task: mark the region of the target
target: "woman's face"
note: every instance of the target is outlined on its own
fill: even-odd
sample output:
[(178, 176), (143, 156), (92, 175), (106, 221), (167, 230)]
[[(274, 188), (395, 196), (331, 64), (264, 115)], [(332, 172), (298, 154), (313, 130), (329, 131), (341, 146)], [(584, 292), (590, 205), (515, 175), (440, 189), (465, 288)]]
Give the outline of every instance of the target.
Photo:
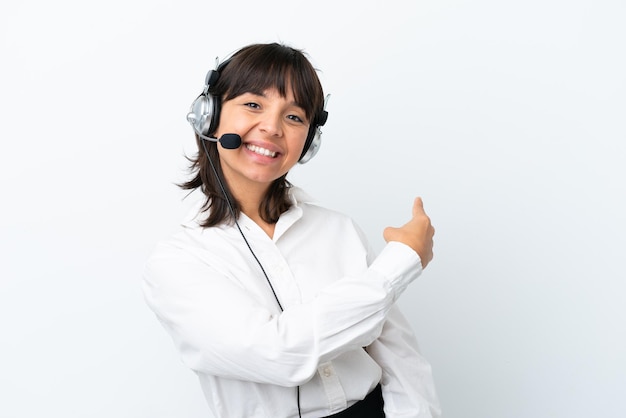
[(305, 111), (296, 104), (291, 89), (287, 91), (286, 97), (282, 97), (276, 89), (271, 88), (261, 94), (245, 93), (223, 103), (221, 109), (219, 125), (216, 135), (218, 138), (227, 133), (236, 133), (242, 137), (242, 147), (232, 150), (218, 146), (223, 172), (233, 193), (249, 190), (250, 187), (267, 189), (271, 182), (285, 174), (297, 163), (302, 152), (309, 128), (309, 122), (306, 118)]

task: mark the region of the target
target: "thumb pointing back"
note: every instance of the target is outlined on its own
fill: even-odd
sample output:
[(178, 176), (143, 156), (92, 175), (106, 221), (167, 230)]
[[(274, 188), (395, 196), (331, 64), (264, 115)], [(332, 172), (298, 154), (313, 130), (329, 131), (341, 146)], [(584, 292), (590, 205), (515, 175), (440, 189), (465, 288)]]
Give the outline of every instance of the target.
[(419, 216), (421, 215), (425, 215), (422, 198), (420, 197), (416, 197), (413, 204), (412, 213), (413, 217)]

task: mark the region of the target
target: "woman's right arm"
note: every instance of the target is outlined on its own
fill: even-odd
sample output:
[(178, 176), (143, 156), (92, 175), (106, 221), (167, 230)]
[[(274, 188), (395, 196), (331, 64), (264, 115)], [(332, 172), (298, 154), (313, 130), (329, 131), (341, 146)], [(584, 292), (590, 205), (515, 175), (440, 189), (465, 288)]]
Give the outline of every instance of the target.
[[(419, 248), (428, 258), (428, 252), (424, 248), (432, 250), (432, 235), (427, 231), (433, 227), (419, 214), (406, 225), (391, 232), (392, 239), (370, 266), (352, 276), (338, 278), (306, 303), (290, 305), (280, 313), (272, 303), (227, 277), (193, 252), (171, 245), (161, 245), (146, 264), (143, 289), (147, 302), (172, 337), (183, 358), (184, 363), (196, 371), (223, 377), (287, 386), (296, 386), (308, 381), (315, 373), (319, 364), (356, 348), (368, 346), (380, 335), (387, 313), (402, 292), (422, 271), (421, 257), (413, 248)], [(430, 237), (431, 243), (416, 244), (415, 234)], [(411, 237), (411, 244), (405, 244), (406, 237)]]

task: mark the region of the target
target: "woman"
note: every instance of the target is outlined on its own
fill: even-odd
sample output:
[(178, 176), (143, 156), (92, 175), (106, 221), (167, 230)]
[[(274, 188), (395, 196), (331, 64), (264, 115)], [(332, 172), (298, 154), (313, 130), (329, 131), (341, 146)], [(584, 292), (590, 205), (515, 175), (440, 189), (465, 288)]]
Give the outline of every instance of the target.
[(202, 192), (205, 200), (173, 237), (159, 244), (146, 264), (144, 290), (147, 302), (173, 339), (187, 365), (197, 373), (213, 417), (411, 417), (432, 417), (440, 414), (428, 363), (418, 353), (414, 336), (394, 302), (431, 259), (434, 230), (419, 198), (415, 200), (412, 219), (401, 228), (387, 228), (383, 234), (388, 243), (376, 258), (369, 252), (364, 236), (348, 217), (313, 204), (304, 193), (286, 181), (287, 172), (298, 162), (309, 160), (319, 146), (321, 125), (325, 123), (324, 96), (317, 74), (302, 52), (277, 43), (246, 46), (208, 74), (204, 92), (196, 100), (188, 117), (194, 128), (199, 151), (192, 161), (192, 178), (181, 187)]

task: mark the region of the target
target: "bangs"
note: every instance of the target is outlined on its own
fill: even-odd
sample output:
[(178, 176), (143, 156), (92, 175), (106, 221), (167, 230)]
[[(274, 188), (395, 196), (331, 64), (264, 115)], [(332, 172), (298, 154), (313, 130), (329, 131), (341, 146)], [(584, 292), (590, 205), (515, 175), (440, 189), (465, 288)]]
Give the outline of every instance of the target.
[(231, 58), (223, 70), (217, 83), (216, 88), (225, 102), (246, 93), (262, 94), (269, 89), (275, 88), (282, 97), (286, 97), (289, 87), (293, 91), (295, 103), (303, 109), (309, 122), (313, 123), (318, 114), (323, 108), (323, 91), (315, 70), (302, 52), (288, 47), (276, 44), (268, 45), (252, 45), (241, 50)]

